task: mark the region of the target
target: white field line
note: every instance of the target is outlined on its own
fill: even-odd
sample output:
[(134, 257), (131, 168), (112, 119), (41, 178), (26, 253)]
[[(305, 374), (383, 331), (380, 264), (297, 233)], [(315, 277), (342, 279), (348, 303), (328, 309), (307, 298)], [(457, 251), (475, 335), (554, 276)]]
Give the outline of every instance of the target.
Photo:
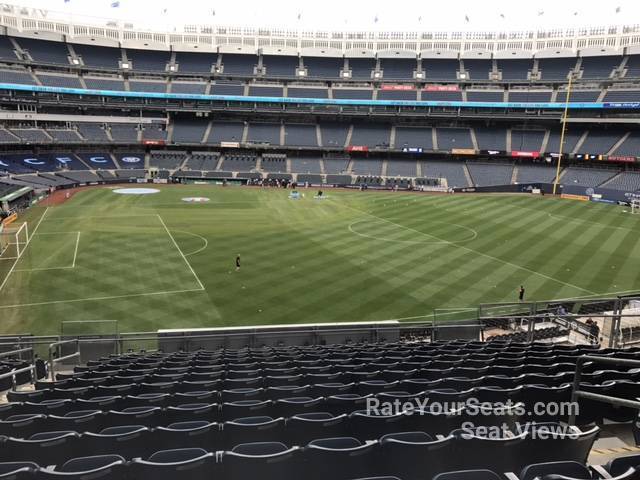
[(49, 232), (35, 233), (31, 235), (49, 235), (76, 234), (76, 240), (73, 260), (71, 266), (57, 267), (40, 267), (24, 269), (16, 269), (15, 272), (25, 272), (42, 271), (61, 270), (74, 269), (75, 267), (76, 259), (78, 251), (79, 242), (81, 231), (71, 231), (69, 232)]
[[(454, 243), (456, 244), (468, 242), (474, 240), (478, 235), (476, 230), (456, 224), (451, 223), (451, 225), (457, 226), (472, 232), (472, 237), (453, 242), (439, 240), (431, 241), (425, 241), (423, 242), (411, 240), (399, 240), (388, 238), (377, 237), (359, 232), (353, 229), (354, 225), (368, 221), (367, 219), (359, 219), (349, 224), (348, 229), (353, 234), (369, 239), (394, 243), (426, 245), (438, 245), (450, 243)], [(447, 222), (439, 222), (443, 224)]]
[(434, 235), (419, 231), (413, 228), (405, 226), (383, 218), (368, 212), (343, 204), (345, 206), (353, 210), (370, 216), (389, 223), (398, 227), (413, 231), (416, 233), (440, 240), (456, 248), (458, 248), (495, 261), (530, 273), (564, 285), (587, 293), (590, 295), (598, 295), (597, 293), (572, 284), (568, 283), (547, 275), (530, 269), (498, 258), (478, 251), (462, 245), (460, 245)]
[(204, 241), (204, 245), (200, 248), (192, 252), (185, 253), (184, 256), (187, 257), (197, 254), (204, 250), (208, 247), (208, 240), (200, 235), (191, 232), (180, 230), (173, 230), (174, 232), (181, 233), (193, 236), (200, 239), (200, 240)]
[(111, 215), (104, 215), (82, 216), (56, 216), (48, 220), (52, 221), (63, 220), (77, 220), (99, 218), (124, 218), (147, 217), (154, 217), (158, 214), (152, 213), (148, 214), (133, 214)]
[(47, 207), (44, 212), (28, 239), (23, 248), (20, 252), (11, 268), (4, 279), (0, 285), (0, 292), (1, 292), (14, 270), (17, 264), (24, 253), (28, 247), (31, 241), (48, 212), (50, 207)]
[(75, 303), (93, 301), (109, 300), (118, 299), (139, 297), (148, 296), (154, 296), (194, 292), (200, 292), (204, 290), (200, 289), (187, 289), (185, 290), (180, 290), (133, 294), (111, 296), (93, 297), (77, 299), (50, 301), (9, 305), (0, 305), (0, 309), (49, 305), (56, 304)]
[(79, 230), (77, 233), (77, 235), (75, 247), (73, 259), (72, 266), (71, 268), (75, 268), (76, 264), (77, 254), (78, 254), (79, 244), (81, 233)]
[(157, 214), (157, 217), (160, 221), (162, 225), (172, 241), (174, 245), (183, 259), (185, 263), (197, 281), (200, 287), (200, 290), (206, 290), (193, 268), (175, 240), (175, 239), (167, 227), (165, 223), (160, 214)]
[(29, 269), (16, 269), (15, 272), (28, 272), (41, 271), (60, 270), (64, 270), (76, 268), (73, 266), (66, 266), (64, 267), (44, 267), (40, 268), (40, 267)]

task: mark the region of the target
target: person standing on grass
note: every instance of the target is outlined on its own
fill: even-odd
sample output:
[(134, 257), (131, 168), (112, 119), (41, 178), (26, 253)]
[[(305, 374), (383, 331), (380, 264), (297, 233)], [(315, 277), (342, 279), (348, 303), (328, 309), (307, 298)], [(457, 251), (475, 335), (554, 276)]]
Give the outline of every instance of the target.
[(519, 291), (519, 300), (520, 302), (524, 301), (525, 289), (521, 284)]
[(239, 253), (236, 257), (235, 261), (236, 267), (236, 271), (239, 271), (240, 269), (240, 257)]

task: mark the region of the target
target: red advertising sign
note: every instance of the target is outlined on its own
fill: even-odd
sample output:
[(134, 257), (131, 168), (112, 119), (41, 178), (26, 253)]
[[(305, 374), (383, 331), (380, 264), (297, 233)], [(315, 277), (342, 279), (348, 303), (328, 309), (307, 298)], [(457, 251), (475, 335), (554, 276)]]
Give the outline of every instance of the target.
[(611, 155), (607, 157), (608, 162), (609, 161), (616, 162), (631, 163), (635, 163), (636, 161), (636, 157), (630, 156), (623, 156)]
[(368, 146), (364, 146), (353, 145), (345, 148), (346, 151), (349, 152), (367, 152), (369, 151), (369, 147)]
[(158, 146), (165, 145), (165, 141), (163, 140), (144, 140), (141, 142), (145, 145), (154, 146)]
[(540, 152), (538, 151), (531, 152), (523, 151), (511, 151), (511, 156), (514, 157), (538, 158), (540, 156)]
[(408, 91), (415, 90), (413, 86), (409, 85), (394, 85), (384, 84), (379, 88), (382, 90), (406, 91)]
[(424, 91), (440, 91), (455, 92), (460, 91), (460, 88), (456, 85), (428, 85), (423, 88)]

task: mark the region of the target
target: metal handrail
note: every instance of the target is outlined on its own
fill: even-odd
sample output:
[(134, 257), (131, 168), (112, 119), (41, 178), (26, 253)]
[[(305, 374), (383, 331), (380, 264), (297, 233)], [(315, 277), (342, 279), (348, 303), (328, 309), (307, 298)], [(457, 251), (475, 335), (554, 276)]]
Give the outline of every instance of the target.
[[(49, 368), (52, 381), (55, 380), (55, 364), (72, 358), (80, 358), (80, 339), (75, 339), (67, 340), (63, 340), (51, 343), (49, 346)], [(72, 343), (76, 345), (76, 351), (72, 354), (61, 357), (54, 358), (54, 351), (58, 352), (58, 347)]]
[[(583, 367), (586, 362), (590, 362), (613, 365), (636, 367), (640, 367), (640, 360), (608, 357), (603, 357), (588, 355), (579, 356), (576, 362), (576, 367), (572, 389), (571, 401), (572, 405), (576, 404), (579, 398), (602, 402), (617, 406), (626, 407), (640, 410), (640, 401), (635, 401), (622, 398), (599, 394), (580, 390), (580, 383)], [(575, 426), (576, 414), (576, 410), (572, 408), (571, 414), (569, 418), (569, 425)]]
[(28, 352), (32, 352), (33, 354), (33, 348), (31, 347), (25, 347), (27, 348), (23, 348), (11, 351), (4, 352), (0, 353), (0, 358), (11, 357), (15, 355)]
[(35, 365), (30, 365), (25, 367), (2, 374), (0, 374), (0, 380), (3, 380), (7, 378), (12, 378), (11, 384), (11, 388), (15, 390), (16, 384), (16, 376), (22, 373), (29, 372), (31, 373), (31, 384), (35, 383)]
[[(431, 322), (403, 322), (396, 325), (387, 325), (353, 328), (322, 328), (321, 324), (313, 328), (296, 330), (293, 328), (289, 330), (262, 330), (258, 327), (248, 327), (241, 332), (225, 332), (202, 334), (194, 334), (187, 329), (180, 331), (162, 333), (154, 332), (126, 332), (110, 335), (105, 335), (101, 338), (81, 338), (77, 337), (72, 339), (59, 341), (49, 344), (50, 349), (57, 346), (74, 342), (87, 343), (100, 343), (106, 340), (119, 340), (123, 341), (132, 340), (151, 340), (184, 338), (185, 339), (208, 339), (222, 337), (231, 338), (245, 336), (249, 334), (256, 336), (267, 336), (297, 333), (353, 333), (373, 331), (385, 332), (394, 330), (405, 331), (421, 328), (445, 328), (478, 327), (481, 323), (464, 323), (438, 324), (434, 326)], [(30, 345), (45, 345), (48, 341), (37, 341), (38, 337), (31, 337)], [(0, 346), (13, 344), (0, 342)]]

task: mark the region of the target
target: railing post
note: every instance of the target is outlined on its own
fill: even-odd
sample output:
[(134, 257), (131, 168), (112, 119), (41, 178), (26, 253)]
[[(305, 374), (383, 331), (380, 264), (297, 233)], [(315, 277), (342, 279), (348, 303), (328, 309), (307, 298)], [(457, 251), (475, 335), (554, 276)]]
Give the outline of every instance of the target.
[(576, 416), (576, 411), (573, 407), (577, 404), (578, 398), (578, 393), (579, 389), (583, 365), (588, 357), (584, 356), (581, 356), (577, 358), (572, 389), (571, 402), (571, 414), (568, 422), (570, 426), (575, 426)]
[(618, 334), (621, 330), (621, 316), (623, 308), (623, 301), (619, 296), (615, 301), (613, 310), (614, 314), (612, 318), (611, 326), (609, 334), (609, 343), (608, 347), (613, 348), (617, 348), (619, 341), (619, 336)]

